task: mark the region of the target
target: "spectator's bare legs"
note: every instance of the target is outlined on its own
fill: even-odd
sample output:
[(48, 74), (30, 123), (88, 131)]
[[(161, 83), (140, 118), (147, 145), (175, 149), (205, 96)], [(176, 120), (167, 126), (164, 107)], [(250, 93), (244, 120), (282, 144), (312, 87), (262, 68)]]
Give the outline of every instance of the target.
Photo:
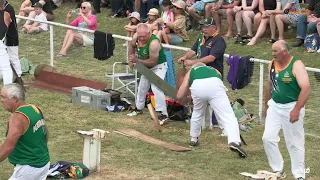
[(136, 12), (140, 12), (140, 1), (142, 0), (135, 0), (135, 1), (134, 5), (135, 9)]
[(195, 8), (191, 7), (188, 7), (187, 10), (190, 16), (191, 15), (196, 21), (200, 21), (202, 19), (198, 13), (196, 12)]
[(254, 16), (254, 23), (255, 25), (259, 25), (261, 21), (262, 17), (262, 16), (260, 12), (258, 13)]
[(257, 41), (257, 39), (261, 37), (264, 33), (266, 29), (267, 25), (269, 22), (269, 18), (263, 18), (262, 20), (261, 18), (260, 24), (255, 35), (247, 45), (255, 45)]
[(29, 34), (33, 33), (38, 32), (38, 28), (40, 27), (31, 27), (28, 32)]
[(276, 39), (275, 35), (276, 37), (276, 28), (275, 15), (271, 15), (270, 18), (270, 23), (271, 37), (272, 40), (275, 40)]
[(213, 17), (212, 16), (212, 11), (211, 10), (213, 6), (212, 4), (207, 4), (205, 7), (205, 18)]
[[(36, 14), (36, 12), (35, 11), (31, 11), (31, 13), (30, 11), (28, 17), (31, 18), (35, 18)], [(31, 20), (27, 20), (25, 23), (25, 25), (28, 25), (32, 23), (32, 21)]]
[(23, 32), (26, 33), (28, 32), (32, 25), (24, 25), (22, 29)]
[(166, 32), (164, 31), (166, 30), (160, 30), (159, 32), (158, 30), (157, 36), (160, 40), (161, 42), (162, 40), (166, 43), (164, 44), (169, 44), (168, 36)]
[(232, 37), (233, 32), (232, 34), (233, 25), (234, 17), (234, 13), (232, 8), (228, 8), (230, 9), (226, 9), (227, 22), (228, 26), (228, 30), (226, 35), (223, 36), (226, 37), (228, 37), (226, 38)]
[(74, 41), (74, 40), (80, 44), (83, 44), (83, 39), (81, 35), (79, 33), (75, 32), (74, 31), (69, 29), (70, 30), (67, 30), (66, 36), (65, 36), (63, 44), (61, 49), (57, 56), (66, 55), (67, 53), (67, 51)]
[(247, 35), (251, 37), (253, 36), (252, 23), (253, 18), (254, 20), (255, 15), (253, 11), (244, 11), (242, 14), (242, 18), (246, 26), (247, 30)]
[(223, 13), (223, 10), (219, 10), (217, 11), (211, 11), (212, 15), (211, 14), (212, 17), (216, 23), (217, 30), (220, 34), (221, 30), (221, 21), (220, 14)]
[(240, 11), (236, 13), (235, 16), (237, 30), (237, 34), (241, 35), (243, 21), (242, 20), (242, 16), (244, 15), (241, 15), (245, 12), (242, 11)]
[(283, 14), (279, 14), (275, 16), (275, 19), (279, 35), (279, 40), (284, 40), (284, 23), (287, 24), (291, 24), (290, 20), (289, 22), (288, 20)]
[(317, 25), (317, 32), (320, 37), (320, 22), (318, 22)]

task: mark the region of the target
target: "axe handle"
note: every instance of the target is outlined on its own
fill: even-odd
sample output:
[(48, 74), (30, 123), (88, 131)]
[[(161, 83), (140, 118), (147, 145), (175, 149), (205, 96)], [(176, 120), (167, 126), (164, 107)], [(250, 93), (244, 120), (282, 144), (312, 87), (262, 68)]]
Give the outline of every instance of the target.
[(10, 61), (10, 65), (13, 72), (16, 77), (16, 79), (19, 79), (21, 83), (18, 84), (21, 85), (26, 93), (26, 90), (24, 86), (22, 78), (18, 76), (18, 75), (14, 67), (13, 66), (13, 65)]
[(151, 116), (154, 121), (154, 124), (157, 130), (160, 132), (162, 131), (161, 128), (161, 127), (158, 120), (158, 116), (157, 116), (155, 111), (151, 103), (147, 104), (148, 109)]
[(244, 139), (241, 135), (240, 133), (240, 138), (242, 142), (246, 147), (247, 145), (247, 144)]

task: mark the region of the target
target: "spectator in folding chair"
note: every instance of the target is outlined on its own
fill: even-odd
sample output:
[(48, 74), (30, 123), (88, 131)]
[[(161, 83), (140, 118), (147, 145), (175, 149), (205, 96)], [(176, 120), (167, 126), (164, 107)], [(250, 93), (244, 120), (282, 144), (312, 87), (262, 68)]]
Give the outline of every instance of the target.
[(250, 41), (247, 45), (255, 45), (258, 39), (259, 38), (263, 35), (266, 30), (267, 26), (269, 23), (270, 17), (270, 13), (267, 14), (267, 11), (276, 9), (277, 4), (276, 0), (259, 0), (259, 10), (260, 12), (255, 15), (254, 20), (254, 24), (258, 25), (258, 27), (257, 31), (255, 35)]
[(241, 34), (243, 22), (245, 23), (247, 31), (247, 34), (242, 38), (251, 39), (253, 36), (252, 23), (256, 14), (259, 12), (258, 7), (258, 1), (260, 0), (242, 0), (241, 6), (235, 6), (233, 10), (234, 10), (237, 29), (237, 33), (236, 37), (239, 38), (243, 36)]
[[(70, 23), (70, 19), (72, 15), (71, 11), (68, 12), (66, 22), (68, 24), (71, 26), (78, 27), (86, 29), (95, 30), (97, 29), (97, 25), (96, 16), (91, 13), (91, 4), (88, 2), (83, 2), (79, 11), (79, 15), (78, 16), (74, 21)], [(67, 52), (71, 45), (75, 42), (86, 47), (87, 46), (92, 46), (94, 42), (94, 36), (93, 34), (81, 31), (76, 31), (69, 29), (68, 29), (66, 33), (62, 47), (58, 54), (57, 53), (56, 57), (61, 57), (66, 56)]]
[[(19, 16), (27, 16), (30, 18), (34, 18), (36, 15), (36, 11), (35, 13), (33, 5), (37, 2), (41, 3), (43, 6), (43, 10), (45, 14), (48, 21), (52, 21), (54, 20), (54, 16), (51, 2), (49, 1), (51, 0), (25, 0), (22, 4), (20, 8)], [(27, 20), (25, 24), (26, 25), (30, 24), (32, 22), (29, 20)], [(17, 24), (19, 24), (21, 19), (18, 19), (17, 22)]]
[(227, 33), (223, 36), (226, 38), (232, 38), (233, 34), (232, 31), (233, 27), (234, 17), (235, 14), (233, 10), (234, 7), (239, 5), (240, 4), (240, 0), (235, 0), (231, 1), (227, 0), (219, 0), (216, 4), (212, 6), (211, 10), (213, 19), (215, 20), (217, 27), (218, 32), (220, 33), (221, 31), (221, 19), (220, 15), (226, 15), (227, 19), (228, 30)]

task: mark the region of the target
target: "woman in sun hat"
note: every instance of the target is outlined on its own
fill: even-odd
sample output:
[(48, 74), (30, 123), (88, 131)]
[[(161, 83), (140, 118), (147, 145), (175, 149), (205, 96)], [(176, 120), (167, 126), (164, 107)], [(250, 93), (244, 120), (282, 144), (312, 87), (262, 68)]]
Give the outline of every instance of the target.
[(137, 12), (132, 12), (130, 16), (129, 15), (130, 23), (124, 26), (126, 33), (127, 31), (127, 36), (130, 37), (131, 37), (135, 34), (136, 30), (136, 26), (140, 23), (140, 14)]
[[(165, 26), (170, 29), (171, 33), (169, 34), (167, 34), (169, 42), (169, 44), (176, 45), (182, 43), (183, 41), (187, 41), (190, 39), (189, 38), (186, 31), (186, 14), (185, 7), (186, 9), (186, 4), (184, 1), (180, 0), (179, 0), (172, 3), (173, 7), (174, 18), (174, 22), (164, 22), (163, 19), (159, 18), (158, 18), (157, 22), (160, 24)], [(160, 37), (162, 37), (161, 34)]]

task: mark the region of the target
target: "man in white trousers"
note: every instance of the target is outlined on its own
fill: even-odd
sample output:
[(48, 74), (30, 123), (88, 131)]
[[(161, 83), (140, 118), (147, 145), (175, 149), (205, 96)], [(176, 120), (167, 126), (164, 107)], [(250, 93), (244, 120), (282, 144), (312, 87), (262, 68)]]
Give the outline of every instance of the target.
[[(129, 47), (129, 63), (132, 64), (136, 62), (140, 62), (154, 72), (158, 76), (162, 79), (164, 79), (167, 71), (167, 63), (165, 54), (164, 49), (161, 45), (160, 41), (155, 35), (150, 33), (150, 29), (147, 25), (142, 23), (137, 26), (137, 31), (132, 40)], [(145, 107), (146, 94), (150, 88), (150, 83), (146, 77), (143, 74), (140, 79), (138, 90), (136, 97), (136, 108), (131, 111), (127, 116), (135, 116), (143, 113), (142, 109)], [(165, 97), (164, 93), (155, 86), (156, 85), (151, 84), (151, 88), (154, 94), (154, 96), (156, 105), (155, 110), (160, 113), (159, 117), (160, 125), (168, 124), (168, 117), (167, 106), (165, 101)], [(137, 49), (137, 57), (135, 54), (135, 49)]]
[(50, 163), (50, 157), (47, 144), (48, 138), (48, 130), (42, 113), (40, 109), (34, 105), (25, 103), (25, 93), (24, 88), (20, 85), (13, 83), (2, 86), (4, 87), (1, 90), (1, 98), (0, 100), (5, 110), (11, 113), (11, 115), (7, 123), (6, 137), (3, 143), (0, 147), (0, 162), (1, 162), (8, 158), (8, 161), (15, 166), (13, 174), (8, 180), (45, 180), (49, 171)]
[(192, 67), (185, 76), (183, 81), (178, 91), (177, 96), (178, 101), (183, 99), (185, 96), (189, 87), (190, 87), (191, 95), (193, 102), (193, 110), (190, 122), (190, 135), (191, 137), (190, 146), (194, 147), (199, 145), (198, 137), (200, 136), (201, 132), (201, 122), (205, 114), (206, 109), (208, 102), (217, 116), (217, 120), (222, 122), (225, 126), (225, 131), (227, 131), (228, 137), (228, 143), (231, 150), (237, 152), (239, 156), (244, 158), (247, 157), (247, 153), (241, 148), (241, 144), (239, 128), (237, 119), (233, 111), (226, 93), (226, 87), (224, 86), (220, 72), (216, 69), (212, 67), (208, 66), (201, 62), (196, 62)]
[(12, 64), (14, 68), (17, 73), (18, 77), (21, 77), (22, 72), (18, 52), (19, 39), (18, 34), (18, 30), (16, 21), (15, 12), (14, 8), (9, 3), (7, 0), (5, 0), (4, 9), (4, 11), (8, 12), (10, 15), (11, 21), (7, 31), (6, 38), (6, 42), (7, 50), (9, 57), (10, 61)]
[(283, 39), (273, 43), (272, 50), (273, 59), (269, 66), (269, 73), (268, 82), (266, 87), (265, 110), (266, 114), (265, 129), (262, 139), (264, 144), (264, 148), (268, 159), (269, 164), (274, 172), (278, 174), (279, 178), (283, 178), (286, 176), (284, 172), (284, 162), (278, 146), (280, 140), (279, 133), (281, 128), (283, 131), (284, 137), (291, 160), (291, 170), (295, 179), (298, 180), (305, 180), (305, 147), (304, 126), (305, 104), (307, 101), (310, 94), (310, 84), (308, 74), (304, 65), (301, 60), (290, 55), (288, 51), (288, 45)]
[(0, 0), (0, 72), (2, 76), (4, 85), (7, 84), (12, 83), (13, 73), (10, 65), (9, 56), (6, 49), (4, 42), (10, 21), (10, 15), (9, 13), (4, 11), (5, 0)]

